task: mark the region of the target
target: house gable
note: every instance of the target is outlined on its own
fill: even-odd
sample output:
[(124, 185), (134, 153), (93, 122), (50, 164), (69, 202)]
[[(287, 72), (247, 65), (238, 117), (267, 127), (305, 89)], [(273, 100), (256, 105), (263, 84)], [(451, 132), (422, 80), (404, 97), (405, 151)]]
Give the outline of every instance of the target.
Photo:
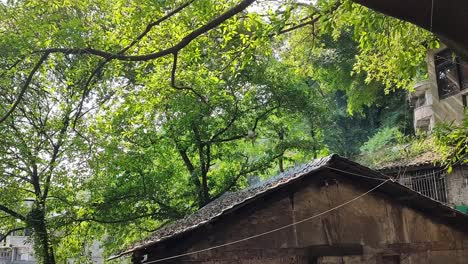
[[(369, 194), (337, 210), (303, 223), (242, 242), (178, 258), (177, 261), (183, 263), (195, 261), (203, 263), (258, 263), (293, 263), (305, 263), (315, 256), (314, 250), (327, 244), (331, 252), (342, 252), (343, 245), (354, 247), (361, 245), (366, 254), (370, 251), (377, 251), (379, 256), (397, 254), (406, 251), (414, 255), (427, 254), (435, 256), (428, 248), (438, 247), (434, 252), (457, 252), (450, 263), (459, 263), (458, 255), (463, 255), (466, 250), (463, 245), (466, 234), (456, 222), (447, 220), (464, 216), (456, 215), (439, 217), (428, 211), (431, 205), (437, 213), (452, 213), (451, 209), (445, 211), (436, 203), (425, 201), (412, 192), (406, 192), (414, 196), (405, 196), (395, 197), (395, 192), (389, 186), (397, 183), (391, 183), (383, 190)], [(266, 194), (239, 208), (223, 215), (214, 221), (156, 244), (150, 245), (135, 252), (135, 258), (145, 255), (149, 261), (200, 250), (240, 240), (297, 222), (344, 203), (362, 194), (377, 184), (375, 179), (363, 178), (356, 185), (356, 179), (325, 167), (320, 170)], [(411, 199), (422, 200), (418, 206)], [(361, 258), (364, 256), (347, 256), (351, 258)], [(231, 262), (234, 258), (242, 259), (237, 262)], [(415, 206), (426, 210), (415, 210)]]

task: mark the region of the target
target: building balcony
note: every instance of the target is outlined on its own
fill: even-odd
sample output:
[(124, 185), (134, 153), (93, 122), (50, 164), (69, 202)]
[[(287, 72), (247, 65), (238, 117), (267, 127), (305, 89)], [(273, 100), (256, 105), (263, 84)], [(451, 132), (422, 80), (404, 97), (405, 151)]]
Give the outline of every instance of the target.
[(424, 105), (414, 109), (414, 122), (415, 130), (423, 130), (428, 131), (432, 130), (433, 126), (433, 117), (434, 113), (432, 105)]
[(432, 105), (427, 105), (427, 104), (418, 107), (414, 109), (414, 120), (416, 121), (418, 120), (431, 118), (434, 114), (433, 108)]

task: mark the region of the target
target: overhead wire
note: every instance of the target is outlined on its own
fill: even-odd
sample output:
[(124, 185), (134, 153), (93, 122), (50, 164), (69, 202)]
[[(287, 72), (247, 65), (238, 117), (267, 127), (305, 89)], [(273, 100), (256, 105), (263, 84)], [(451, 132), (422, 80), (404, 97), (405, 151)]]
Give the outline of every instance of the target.
[(433, 30), (433, 24), (434, 8), (434, 0), (432, 0), (431, 10), (430, 25), (430, 32), (434, 31)]
[[(326, 166), (323, 167), (325, 167), (332, 170), (348, 174), (359, 177), (364, 178), (366, 178), (378, 181), (385, 181), (389, 179), (386, 179), (378, 178), (366, 176), (351, 172), (347, 171), (332, 167), (324, 165)], [(382, 174), (390, 179), (392, 179), (392, 177)]]
[[(329, 213), (339, 209), (367, 195), (376, 190), (388, 182), (393, 180), (391, 178), (384, 180), (379, 184), (365, 192), (339, 205), (319, 213), (296, 222), (277, 228), (264, 232), (241, 239), (218, 245), (199, 250), (189, 252), (168, 257), (158, 259), (142, 263), (146, 264), (156, 263), (160, 262), (174, 259), (187, 256), (205, 252), (224, 247), (236, 244), (267, 235), (275, 232), (280, 231), (311, 220)], [(360, 175), (361, 176), (367, 177), (368, 176)]]

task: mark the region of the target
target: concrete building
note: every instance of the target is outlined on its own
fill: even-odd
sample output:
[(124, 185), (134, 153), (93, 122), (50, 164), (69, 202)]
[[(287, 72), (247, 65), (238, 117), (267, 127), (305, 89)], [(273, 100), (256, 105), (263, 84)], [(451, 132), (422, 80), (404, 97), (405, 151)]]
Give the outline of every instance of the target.
[[(0, 264), (34, 264), (38, 263), (35, 259), (34, 255), (34, 251), (30, 235), (32, 234), (28, 231), (17, 231), (12, 234), (6, 237), (4, 241), (0, 242)], [(89, 247), (87, 252), (90, 256), (91, 260), (90, 261), (91, 264), (104, 264), (103, 254), (103, 250), (101, 245), (98, 241), (94, 241)], [(67, 264), (72, 264), (77, 263), (71, 258), (67, 260)]]
[(32, 245), (29, 238), (29, 233), (24, 231), (16, 231), (5, 239), (4, 241), (0, 242), (0, 264), (36, 264), (34, 257)]
[(428, 74), (428, 80), (419, 82), (415, 85), (414, 90), (410, 97), (411, 102), (414, 109), (414, 127), (416, 131), (431, 131), (437, 123), (451, 121), (461, 123), (464, 117), (464, 109), (467, 105), (468, 87), (468, 64), (456, 57), (453, 52), (445, 47), (434, 50), (429, 50), (427, 58)]
[(148, 263), (251, 264), (358, 264), (397, 264), (401, 263), (422, 264), (458, 264), (467, 263), (468, 255), (468, 216), (420, 193), (416, 192), (378, 172), (338, 156), (333, 155), (293, 169), (269, 180), (235, 193), (229, 193), (215, 200), (195, 213), (163, 227), (144, 240), (138, 242), (113, 258), (132, 255), (133, 264)]

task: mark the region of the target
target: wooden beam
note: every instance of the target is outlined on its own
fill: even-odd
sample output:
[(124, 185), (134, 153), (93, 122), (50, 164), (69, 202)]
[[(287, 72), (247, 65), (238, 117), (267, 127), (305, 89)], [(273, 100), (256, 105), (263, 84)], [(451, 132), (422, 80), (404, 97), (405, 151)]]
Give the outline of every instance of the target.
[(339, 256), (358, 255), (362, 255), (363, 253), (363, 246), (360, 244), (334, 244), (332, 245), (316, 245), (307, 247), (306, 250), (307, 254), (312, 257), (327, 256)]

